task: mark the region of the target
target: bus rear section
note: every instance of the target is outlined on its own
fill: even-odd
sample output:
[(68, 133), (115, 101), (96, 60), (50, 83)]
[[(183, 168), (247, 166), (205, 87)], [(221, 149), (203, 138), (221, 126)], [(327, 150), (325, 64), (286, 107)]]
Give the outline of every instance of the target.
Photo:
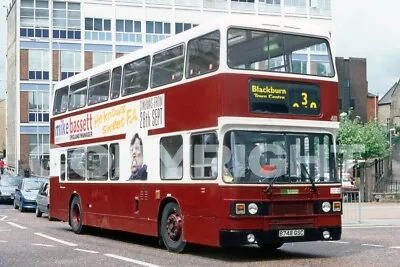
[(337, 177), (335, 166), (335, 139), (338, 123), (332, 122), (319, 122), (317, 126), (306, 126), (313, 123), (309, 121), (276, 119), (269, 120), (257, 119), (241, 119), (242, 124), (238, 126), (236, 118), (222, 118), (224, 125), (221, 131), (222, 156), (221, 167), (220, 201), (221, 205), (219, 209), (220, 241), (221, 246), (256, 244), (261, 247), (272, 248), (280, 247), (283, 243), (325, 240), (339, 240), (341, 236), (341, 216), (342, 212), (341, 191), (341, 186)]

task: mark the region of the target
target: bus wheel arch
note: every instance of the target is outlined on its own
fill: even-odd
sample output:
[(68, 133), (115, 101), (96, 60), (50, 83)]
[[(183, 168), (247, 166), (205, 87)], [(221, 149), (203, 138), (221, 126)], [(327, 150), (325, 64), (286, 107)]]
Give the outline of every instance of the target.
[(176, 199), (171, 198), (167, 198), (162, 200), (159, 210), (158, 215), (158, 229), (159, 239), (160, 243), (165, 245), (165, 246), (169, 251), (178, 253), (182, 252), (186, 245), (184, 238), (183, 223), (183, 218), (180, 207)]
[(72, 194), (69, 203), (69, 224), (71, 227), (73, 232), (77, 234), (82, 234), (84, 231), (83, 219), (82, 210), (82, 205), (80, 196), (77, 194)]

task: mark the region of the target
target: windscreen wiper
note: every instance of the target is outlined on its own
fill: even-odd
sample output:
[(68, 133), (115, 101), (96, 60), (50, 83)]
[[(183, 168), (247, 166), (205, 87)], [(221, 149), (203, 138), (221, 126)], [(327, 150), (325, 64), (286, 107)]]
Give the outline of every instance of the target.
[(316, 187), (314, 178), (312, 177), (311, 176), (307, 170), (307, 168), (303, 165), (302, 164), (300, 165), (302, 169), (305, 173), (310, 181), (312, 185), (313, 191), (316, 192), (317, 192), (317, 187)]
[(272, 188), (273, 184), (277, 179), (278, 177), (282, 177), (280, 176), (275, 176), (270, 182), (267, 188), (265, 189), (264, 190), (265, 193), (270, 193), (272, 192)]

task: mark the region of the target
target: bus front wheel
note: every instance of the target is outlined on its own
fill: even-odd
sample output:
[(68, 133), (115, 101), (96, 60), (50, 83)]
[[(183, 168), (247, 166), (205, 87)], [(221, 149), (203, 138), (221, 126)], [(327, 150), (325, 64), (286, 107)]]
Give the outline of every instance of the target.
[(71, 202), (69, 213), (69, 217), (70, 225), (72, 229), (73, 232), (77, 234), (82, 234), (84, 229), (82, 218), (82, 209), (81, 202), (79, 196), (74, 196), (74, 197)]
[(162, 238), (164, 244), (169, 251), (178, 253), (182, 252), (186, 245), (186, 243), (183, 238), (183, 222), (181, 212), (179, 206), (174, 202), (169, 202), (164, 208), (162, 214), (160, 225), (160, 229), (159, 231)]

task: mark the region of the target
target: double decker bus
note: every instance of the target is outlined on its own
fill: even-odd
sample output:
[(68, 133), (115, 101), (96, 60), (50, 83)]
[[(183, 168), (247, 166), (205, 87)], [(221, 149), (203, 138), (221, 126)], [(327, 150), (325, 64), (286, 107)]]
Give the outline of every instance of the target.
[(231, 17), (205, 24), (59, 82), (54, 88), (51, 123), (51, 174), (50, 217), (69, 222), (74, 233), (80, 234), (88, 226), (131, 232), (157, 237), (170, 251), (181, 252), (187, 243), (215, 246), (236, 246), (254, 244), (265, 250), (279, 248), (283, 243), (324, 240), (340, 240), (342, 215), (341, 185), (337, 177), (335, 157), (335, 143), (338, 126), (338, 100), (337, 78), (331, 52), (328, 33), (309, 27), (272, 24), (254, 17)]

